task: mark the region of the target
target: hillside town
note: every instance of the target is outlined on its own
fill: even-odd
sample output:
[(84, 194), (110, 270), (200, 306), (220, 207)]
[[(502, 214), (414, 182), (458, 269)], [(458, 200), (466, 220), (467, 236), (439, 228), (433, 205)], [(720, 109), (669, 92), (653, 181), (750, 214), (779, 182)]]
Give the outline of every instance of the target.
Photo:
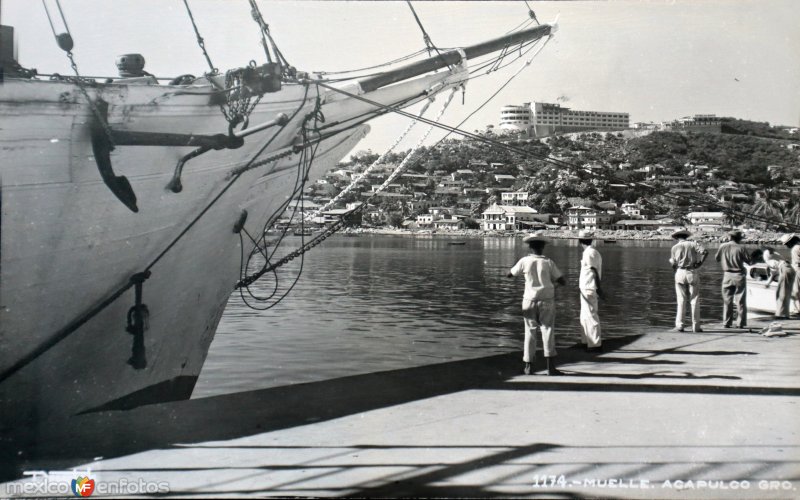
[[(553, 104), (502, 107), (500, 127), (487, 127), (482, 136), (529, 151), (526, 156), (498, 150), (474, 139), (446, 140), (434, 146), (420, 149), (391, 183), (382, 186), (406, 155), (390, 153), (377, 163), (378, 155), (369, 151), (357, 153), (302, 191), (302, 197), (292, 200), (276, 227), (299, 226), (301, 218), (306, 229), (325, 226), (346, 215), (350, 228), (390, 228), (429, 232), (474, 230), (501, 233), (538, 229), (574, 231), (582, 229), (664, 235), (683, 227), (711, 237), (733, 227), (758, 231), (766, 226), (737, 214), (750, 213), (789, 223), (800, 224), (800, 137), (797, 129), (710, 115), (697, 115), (659, 124), (643, 123), (628, 124), (628, 114), (574, 111)], [(352, 192), (341, 192), (350, 184), (356, 184)]]

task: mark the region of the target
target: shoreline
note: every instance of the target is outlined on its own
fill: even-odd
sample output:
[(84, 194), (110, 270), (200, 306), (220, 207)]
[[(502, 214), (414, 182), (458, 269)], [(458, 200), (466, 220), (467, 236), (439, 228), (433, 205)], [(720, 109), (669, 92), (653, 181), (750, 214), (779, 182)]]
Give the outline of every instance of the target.
[[(394, 228), (345, 228), (339, 234), (350, 235), (371, 234), (401, 236), (438, 236), (450, 238), (476, 238), (495, 237), (500, 238), (519, 237), (531, 233), (527, 231), (499, 231), (476, 229), (450, 230), (418, 230)], [(673, 241), (670, 235), (648, 230), (596, 230), (594, 239), (598, 241)], [(746, 230), (742, 244), (756, 245), (769, 244), (782, 246), (779, 239), (783, 233), (758, 230)], [(692, 234), (691, 240), (707, 243), (720, 243), (727, 240), (727, 232), (698, 232)], [(578, 231), (572, 230), (543, 230), (544, 236), (555, 239), (576, 239)]]

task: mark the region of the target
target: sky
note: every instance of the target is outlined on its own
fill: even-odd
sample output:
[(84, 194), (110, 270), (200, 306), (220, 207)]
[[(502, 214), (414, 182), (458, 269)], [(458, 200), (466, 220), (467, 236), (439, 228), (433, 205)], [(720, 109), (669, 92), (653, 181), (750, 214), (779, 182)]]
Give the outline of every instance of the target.
[[(500, 106), (534, 101), (557, 102), (574, 109), (630, 112), (631, 121), (664, 121), (694, 114), (715, 114), (796, 126), (800, 125), (800, 11), (795, 0), (633, 0), (544, 2), (528, 0), (541, 22), (551, 22), (558, 17), (559, 31), (528, 68), (461, 128), (471, 131), (498, 124)], [(372, 66), (424, 48), (422, 36), (405, 2), (259, 1), (260, 7), (285, 57), (301, 71), (332, 71)], [(74, 57), (83, 75), (115, 75), (114, 58), (121, 53), (139, 52), (147, 59), (147, 70), (157, 75), (201, 74), (207, 67), (181, 0), (60, 0), (75, 42)], [(417, 1), (412, 3), (435, 45), (442, 47), (465, 46), (499, 36), (528, 19), (524, 1), (496, 2)], [(263, 63), (257, 27), (251, 19), (247, 0), (188, 0), (214, 65), (222, 69), (246, 65), (252, 59)], [(65, 56), (55, 45), (41, 1), (1, 0), (2, 24), (15, 26), (20, 64), (46, 72), (71, 73)], [(441, 121), (454, 126), (497, 90), (523, 64), (521, 59), (499, 71), (469, 82), (463, 106), (459, 95)], [(372, 133), (355, 148), (382, 152), (405, 128), (408, 118), (391, 116), (372, 121)], [(417, 140), (413, 133), (401, 147), (407, 147)], [(56, 0), (46, 0), (54, 13)], [(436, 131), (428, 142), (442, 136)]]

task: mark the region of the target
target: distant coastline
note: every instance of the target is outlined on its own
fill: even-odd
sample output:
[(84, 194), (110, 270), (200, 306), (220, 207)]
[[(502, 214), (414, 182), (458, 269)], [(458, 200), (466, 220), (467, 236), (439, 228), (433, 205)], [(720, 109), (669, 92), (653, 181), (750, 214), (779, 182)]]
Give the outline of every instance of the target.
[[(449, 238), (515, 237), (520, 238), (529, 233), (524, 231), (492, 231), (477, 229), (449, 230), (415, 230), (395, 228), (365, 228), (347, 228), (341, 232), (348, 235), (371, 234), (406, 236), (435, 236)], [(598, 230), (594, 232), (595, 240), (618, 241), (672, 241), (671, 235), (647, 230)], [(779, 238), (783, 233), (758, 230), (746, 230), (743, 244), (754, 245), (761, 244), (780, 245)], [(692, 239), (708, 243), (720, 243), (726, 239), (726, 232), (698, 232), (693, 234)], [(577, 231), (569, 230), (546, 230), (542, 232), (548, 237), (555, 239), (573, 239), (577, 237)]]

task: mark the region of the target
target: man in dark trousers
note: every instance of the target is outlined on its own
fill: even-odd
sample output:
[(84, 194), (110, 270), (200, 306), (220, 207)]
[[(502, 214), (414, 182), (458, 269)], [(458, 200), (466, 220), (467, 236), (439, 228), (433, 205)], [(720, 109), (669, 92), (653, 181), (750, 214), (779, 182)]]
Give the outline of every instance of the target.
[(729, 232), (729, 241), (722, 244), (716, 253), (715, 260), (720, 262), (723, 272), (722, 285), (721, 289), (723, 301), (723, 326), (730, 329), (733, 325), (733, 306), (736, 306), (738, 328), (744, 328), (747, 324), (746, 297), (746, 269), (745, 264), (750, 264), (750, 255), (740, 243), (743, 237), (742, 231), (737, 230)]
[(541, 232), (535, 232), (525, 237), (522, 241), (529, 245), (529, 254), (518, 261), (510, 270), (506, 276), (511, 277), (524, 275), (525, 281), (525, 288), (522, 304), (522, 311), (524, 322), (523, 374), (529, 375), (536, 350), (536, 337), (541, 331), (544, 355), (547, 362), (547, 375), (564, 375), (555, 366), (553, 358), (557, 355), (554, 336), (555, 302), (554, 290), (556, 283), (563, 286), (566, 282), (562, 274), (553, 261), (542, 254), (546, 241)]

